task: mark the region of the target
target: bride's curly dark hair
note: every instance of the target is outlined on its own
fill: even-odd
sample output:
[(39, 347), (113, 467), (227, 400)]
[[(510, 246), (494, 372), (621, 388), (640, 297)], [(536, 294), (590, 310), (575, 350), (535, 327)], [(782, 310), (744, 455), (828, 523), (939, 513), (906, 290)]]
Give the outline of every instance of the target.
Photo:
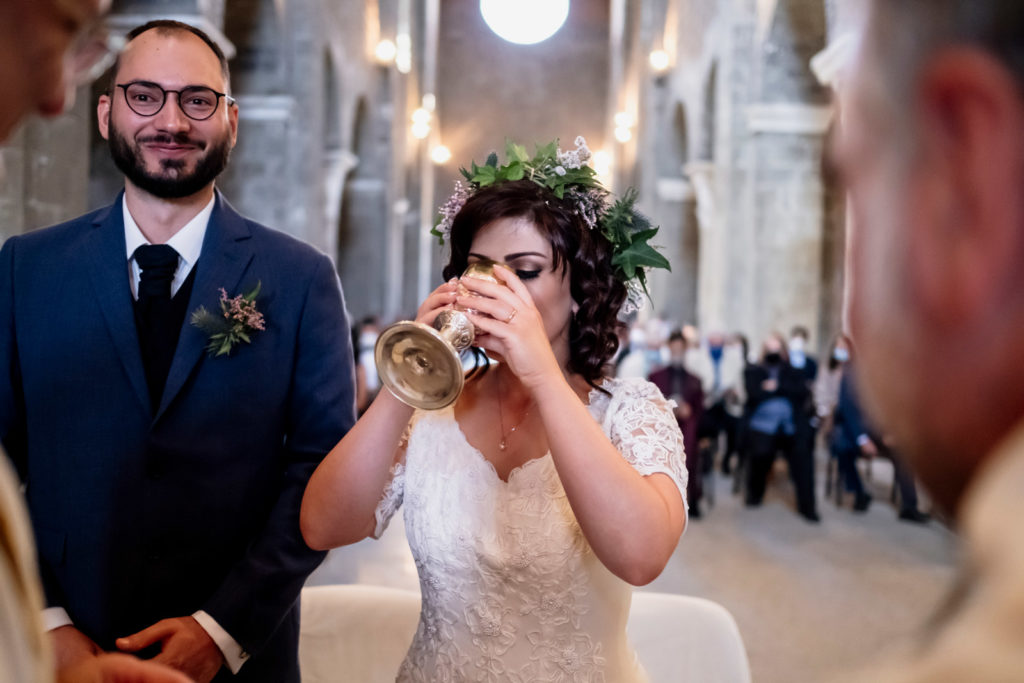
[(445, 280), (461, 275), (467, 266), (471, 244), (477, 232), (487, 224), (502, 218), (524, 218), (532, 222), (540, 234), (547, 239), (552, 248), (553, 258), (552, 270), (569, 271), (571, 297), (580, 306), (570, 323), (568, 368), (594, 386), (605, 376), (606, 365), (618, 348), (618, 312), (627, 295), (625, 284), (614, 276), (611, 243), (598, 229), (589, 229), (570, 200), (557, 198), (551, 191), (527, 179), (501, 183), (478, 190), (466, 202), (454, 219), (450, 237), (451, 256), (443, 272)]

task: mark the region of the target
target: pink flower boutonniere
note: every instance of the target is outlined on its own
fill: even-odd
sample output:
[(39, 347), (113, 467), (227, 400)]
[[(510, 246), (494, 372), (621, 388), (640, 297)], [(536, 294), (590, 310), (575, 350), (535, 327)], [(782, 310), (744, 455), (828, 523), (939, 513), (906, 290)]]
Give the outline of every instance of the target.
[(228, 355), (239, 342), (251, 343), (251, 334), (265, 329), (265, 322), (263, 314), (257, 310), (255, 300), (261, 288), (261, 282), (255, 287), (250, 293), (229, 298), (225, 289), (220, 287), (220, 299), (221, 315), (217, 315), (200, 306), (191, 314), (191, 324), (205, 332), (210, 337), (206, 348), (211, 357)]

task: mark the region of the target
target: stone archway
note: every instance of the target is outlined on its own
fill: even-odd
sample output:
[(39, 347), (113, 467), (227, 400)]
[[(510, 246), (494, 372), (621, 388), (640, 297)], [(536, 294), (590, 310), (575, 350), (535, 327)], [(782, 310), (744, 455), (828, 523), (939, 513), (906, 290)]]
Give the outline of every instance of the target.
[(325, 50), (323, 57), (323, 140), (322, 179), (324, 187), (324, 240), (329, 254), (336, 259), (338, 247), (337, 243), (338, 235), (335, 227), (339, 224), (343, 198), (343, 190), (346, 176), (355, 163), (355, 156), (344, 147), (342, 117), (342, 95), (343, 88), (338, 71), (335, 66), (335, 60), (330, 50)]
[(721, 251), (724, 247), (720, 227), (716, 185), (719, 181), (715, 163), (716, 158), (718, 62), (712, 61), (701, 89), (701, 115), (696, 158), (686, 165), (686, 172), (693, 190), (694, 200), (695, 223), (697, 227), (698, 271), (697, 283), (696, 320), (702, 330), (721, 329), (725, 323), (722, 297), (723, 285), (726, 275), (726, 261)]
[(365, 97), (360, 97), (356, 103), (351, 140), (353, 148), (351, 171), (345, 180), (341, 196), (337, 223), (337, 265), (346, 294), (346, 300), (353, 319), (383, 314), (387, 279), (398, 275), (386, 273), (384, 268), (387, 230), (381, 219), (387, 215), (387, 198), (385, 174), (387, 166), (386, 151), (376, 144), (375, 123), (369, 103)]

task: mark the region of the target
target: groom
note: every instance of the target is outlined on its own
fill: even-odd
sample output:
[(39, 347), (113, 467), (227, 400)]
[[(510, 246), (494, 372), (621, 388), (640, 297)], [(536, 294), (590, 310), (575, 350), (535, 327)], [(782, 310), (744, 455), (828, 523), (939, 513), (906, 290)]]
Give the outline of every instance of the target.
[[(203, 32), (182, 24), (160, 20), (134, 30), (98, 106), (99, 127), (126, 178), (125, 191), (112, 205), (64, 224), (7, 240), (0, 254), (0, 436), (24, 477), (49, 607), (47, 615), (60, 666), (70, 666), (103, 650), (119, 649), (154, 656), (199, 681), (222, 680), (297, 683), (298, 595), (305, 579), (323, 557), (303, 543), (297, 522), (302, 491), (316, 464), (353, 423), (353, 373), (347, 319), (337, 277), (329, 260), (304, 244), (239, 216), (213, 187), (236, 141), (238, 117), (223, 53)], [(233, 319), (235, 335), (211, 349), (211, 332), (189, 324), (193, 312), (203, 307), (219, 316), (224, 297), (229, 310), (250, 309)], [(258, 290), (251, 304), (232, 298)]]

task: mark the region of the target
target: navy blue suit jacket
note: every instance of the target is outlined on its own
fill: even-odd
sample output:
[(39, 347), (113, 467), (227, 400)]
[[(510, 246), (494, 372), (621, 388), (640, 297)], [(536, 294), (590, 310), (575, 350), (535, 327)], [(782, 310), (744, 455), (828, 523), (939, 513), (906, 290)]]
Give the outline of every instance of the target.
[(127, 269), (121, 201), (67, 223), (8, 239), (0, 254), (0, 439), (24, 477), (49, 605), (66, 607), (76, 626), (110, 650), (114, 640), (163, 619), (205, 610), (252, 656), (233, 681), (297, 682), (298, 595), (305, 579), (324, 557), (304, 544), (298, 522), (301, 497), (312, 470), (354, 422), (354, 389), (351, 344), (339, 280), (329, 259), (304, 243), (242, 217), (218, 194), (198, 262), (188, 312), (200, 306), (219, 312), (219, 287), (234, 296), (262, 284), (256, 303), (267, 324), (228, 356), (209, 357), (206, 334), (185, 320), (159, 408), (151, 409), (136, 329)]
[(860, 451), (858, 440), (862, 435), (870, 436), (869, 427), (864, 418), (857, 395), (856, 380), (852, 363), (847, 363), (843, 371), (838, 400), (835, 410), (834, 419), (834, 426), (831, 445), (835, 452)]

